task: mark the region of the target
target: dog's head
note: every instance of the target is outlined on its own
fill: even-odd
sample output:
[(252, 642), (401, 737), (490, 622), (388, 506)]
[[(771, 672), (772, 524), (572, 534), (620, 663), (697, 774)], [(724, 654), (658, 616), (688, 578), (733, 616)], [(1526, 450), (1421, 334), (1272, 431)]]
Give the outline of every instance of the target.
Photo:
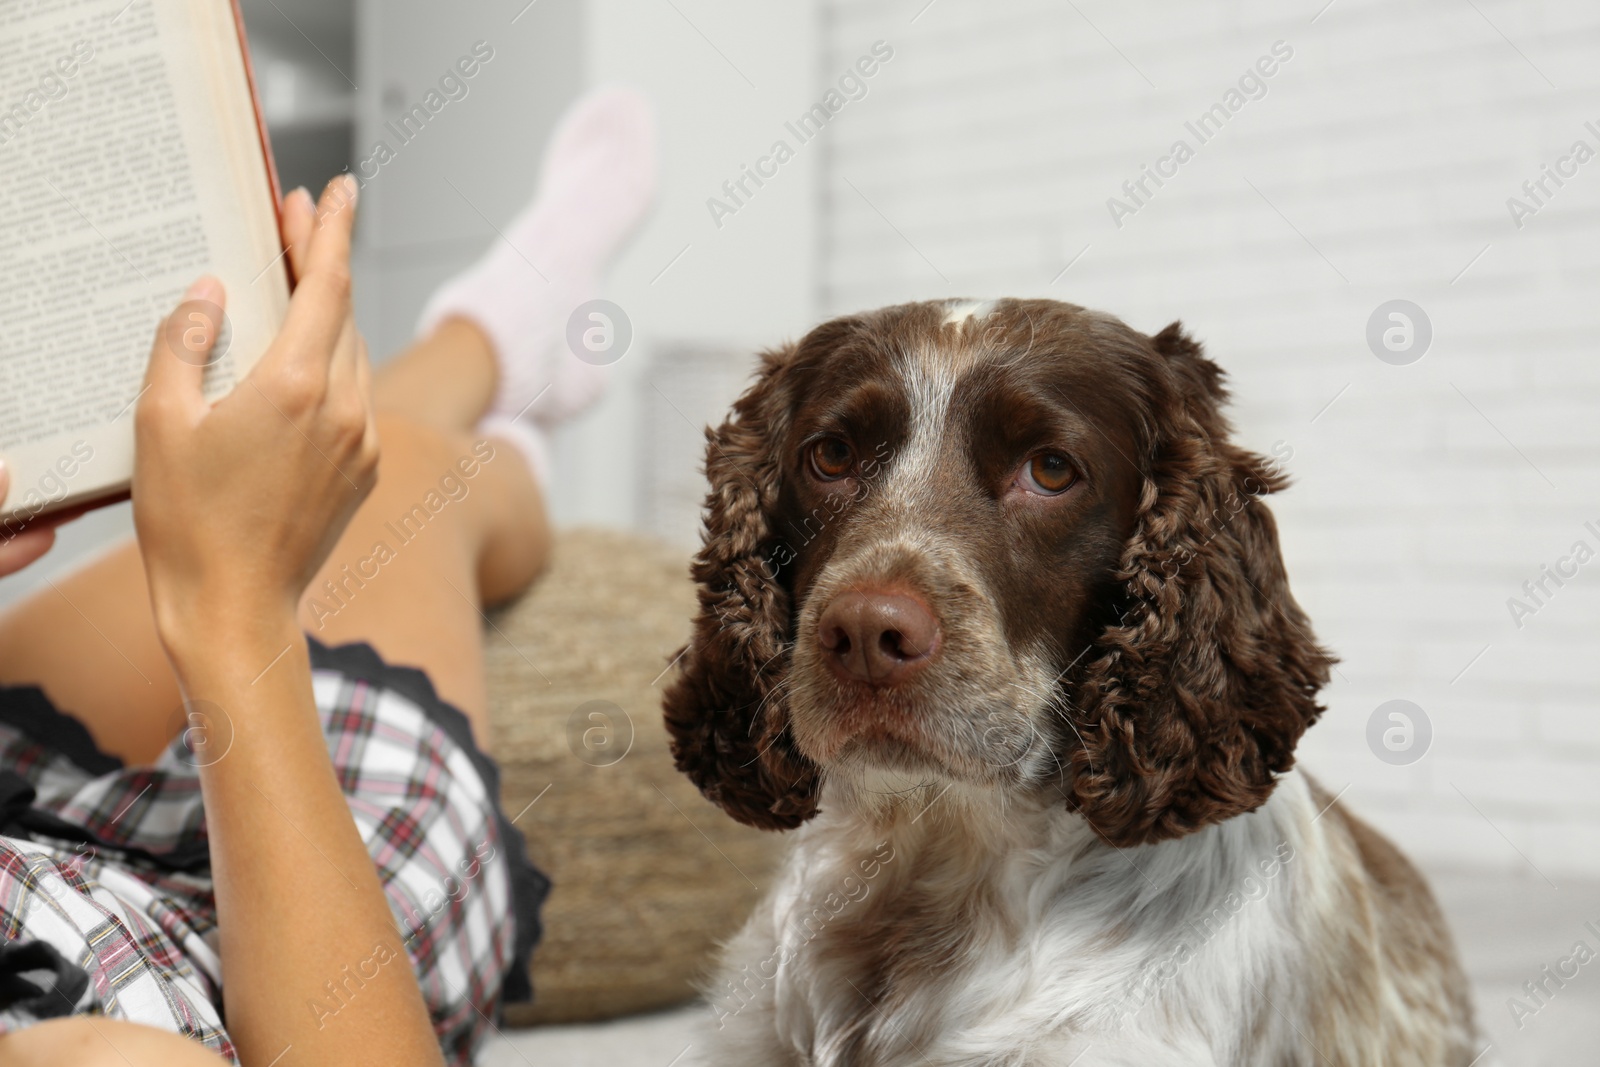
[(815, 813), (822, 777), (858, 783), (896, 776), (1058, 795), (1109, 843), (1126, 846), (1177, 836), (1261, 805), (1319, 707), (1315, 699), (1333, 661), (1314, 641), (1286, 581), (1273, 520), (1260, 498), (1285, 484), (1263, 458), (1230, 444), (1222, 373), (1175, 324), (1150, 338), (1107, 316), (1048, 300), (975, 305), (945, 301), (898, 306), (821, 324), (797, 344), (765, 355), (758, 379), (709, 438), (705, 546), (693, 565), (702, 610), (665, 708), (678, 766), (733, 817), (762, 828), (792, 828)]

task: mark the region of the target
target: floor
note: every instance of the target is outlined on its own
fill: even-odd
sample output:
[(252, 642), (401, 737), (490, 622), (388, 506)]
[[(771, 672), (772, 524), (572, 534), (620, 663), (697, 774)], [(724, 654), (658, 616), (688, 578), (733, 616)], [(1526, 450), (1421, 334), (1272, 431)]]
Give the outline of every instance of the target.
[[(1600, 937), (1584, 927), (1589, 921), (1600, 931), (1600, 883), (1563, 879), (1554, 887), (1532, 872), (1525, 877), (1457, 871), (1431, 873), (1434, 889), (1455, 930), (1464, 961), (1476, 987), (1479, 1023), (1490, 1050), (1477, 1067), (1586, 1067), (1600, 1064)], [(709, 1020), (702, 1008), (694, 1007), (589, 1026), (554, 1027), (512, 1032), (493, 1042), (480, 1062), (483, 1067), (524, 1067), (556, 1063), (569, 1067), (690, 1067), (700, 1062), (693, 1049), (697, 1028)], [(1547, 980), (1552, 993), (1541, 1007), (1524, 994), (1523, 983), (1538, 979), (1542, 968), (1568, 958), (1581, 939), (1596, 955), (1560, 988)], [(1514, 1016), (1507, 1002), (1518, 996), (1533, 1012)]]
[[(1589, 1067), (1600, 1064), (1600, 936), (1585, 927), (1588, 922), (1600, 931), (1600, 883), (1560, 877), (1554, 886), (1530, 871), (1525, 878), (1477, 873), (1434, 874), (1430, 876), (1442, 907), (1451, 919), (1465, 963), (1475, 987), (1480, 1027), (1496, 1051), (1483, 1062), (1515, 1067)], [(1543, 979), (1551, 992), (1542, 1007), (1523, 990), (1524, 983), (1540, 980), (1545, 965), (1555, 971), (1581, 940), (1595, 956), (1587, 965), (1566, 964), (1567, 974), (1577, 965), (1577, 974), (1558, 986), (1552, 979)], [(1508, 1002), (1514, 997), (1530, 1011), (1514, 1014)]]

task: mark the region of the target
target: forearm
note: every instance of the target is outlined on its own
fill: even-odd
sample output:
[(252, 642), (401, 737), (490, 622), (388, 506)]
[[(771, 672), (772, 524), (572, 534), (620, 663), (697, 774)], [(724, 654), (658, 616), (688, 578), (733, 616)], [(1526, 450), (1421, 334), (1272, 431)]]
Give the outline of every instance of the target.
[(187, 702), (210, 720), (191, 719), (207, 819), (218, 914), (228, 1026), (245, 1064), (269, 1065), (291, 1045), (297, 1064), (437, 1064), (442, 1060), (411, 967), (376, 873), (333, 772), (313, 698), (306, 641), (286, 611), (280, 620), (238, 628), (187, 626), (167, 640)]
[[(312, 694), (306, 643), (293, 622), (295, 602), (376, 480), (379, 443), (370, 408), (366, 354), (351, 309), (349, 253), (356, 183), (343, 175), (330, 184), (319, 208), (302, 192), (285, 199), (283, 215), (284, 246), (299, 280), (281, 329), (241, 383), (215, 403), (204, 396), (204, 369), (187, 340), (182, 354), (167, 344), (180, 320), (170, 316), (153, 346), (135, 416), (134, 514), (157, 627), (191, 711), (216, 720), (193, 722), (215, 887), (228, 1029), (247, 1067), (295, 1064), (439, 1064), (442, 1058), (406, 953), (330, 762)], [(199, 326), (204, 353), (223, 329), (221, 283), (208, 276), (190, 288), (183, 308), (212, 307), (216, 314), (188, 314)]]

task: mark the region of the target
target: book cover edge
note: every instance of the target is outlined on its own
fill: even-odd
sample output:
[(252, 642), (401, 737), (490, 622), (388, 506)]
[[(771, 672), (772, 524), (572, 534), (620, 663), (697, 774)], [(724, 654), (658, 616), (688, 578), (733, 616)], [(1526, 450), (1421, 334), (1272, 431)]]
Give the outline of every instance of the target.
[[(242, 59), (259, 141), (267, 174), (274, 218), (278, 225), (280, 249), (282, 226), (282, 197), (281, 184), (254, 70), (253, 58), (249, 48), (247, 31), (240, 0), (229, 0), (234, 22), (235, 35)], [(20, 506), (7, 507), (5, 499), (0, 499), (0, 539), (8, 540), (34, 521), (70, 511), (86, 512), (127, 500), (131, 497), (130, 486), (122, 483), (67, 496), (25, 516)], [(292, 266), (286, 264), (292, 292), (295, 281)]]

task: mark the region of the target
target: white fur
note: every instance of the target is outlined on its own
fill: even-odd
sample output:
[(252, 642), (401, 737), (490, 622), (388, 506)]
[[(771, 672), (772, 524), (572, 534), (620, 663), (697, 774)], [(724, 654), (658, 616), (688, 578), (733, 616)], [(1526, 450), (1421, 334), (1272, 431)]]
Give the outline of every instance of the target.
[[(794, 848), (776, 886), (729, 947), (720, 979), (711, 990), (710, 1064), (828, 1067), (950, 1067), (988, 1064), (1012, 1067), (1271, 1067), (1314, 1062), (1287, 1020), (1304, 1017), (1304, 944), (1297, 935), (1314, 915), (1337, 905), (1318, 888), (1337, 883), (1306, 781), (1292, 771), (1262, 808), (1173, 841), (1126, 850), (1108, 848), (1059, 803), (1023, 803), (1007, 791), (946, 784), (856, 780), (854, 789), (885, 788), (889, 800), (869, 806), (829, 785), (819, 815), (795, 834)], [(861, 937), (929, 897), (973, 902), (965, 928), (934, 931), (957, 942), (944, 969), (901, 968)], [(894, 994), (870, 996), (870, 983), (887, 977)]]
[(906, 440), (897, 454), (884, 489), (889, 494), (908, 503), (914, 501), (918, 493), (938, 484), (938, 459), (946, 440), (946, 425), (955, 388), (964, 368), (932, 352), (920, 353), (922, 358), (905, 360), (901, 368), (902, 379), (913, 415), (913, 421)]
[(995, 309), (995, 301), (954, 301), (949, 304), (942, 325), (963, 325), (969, 320), (983, 320)]

